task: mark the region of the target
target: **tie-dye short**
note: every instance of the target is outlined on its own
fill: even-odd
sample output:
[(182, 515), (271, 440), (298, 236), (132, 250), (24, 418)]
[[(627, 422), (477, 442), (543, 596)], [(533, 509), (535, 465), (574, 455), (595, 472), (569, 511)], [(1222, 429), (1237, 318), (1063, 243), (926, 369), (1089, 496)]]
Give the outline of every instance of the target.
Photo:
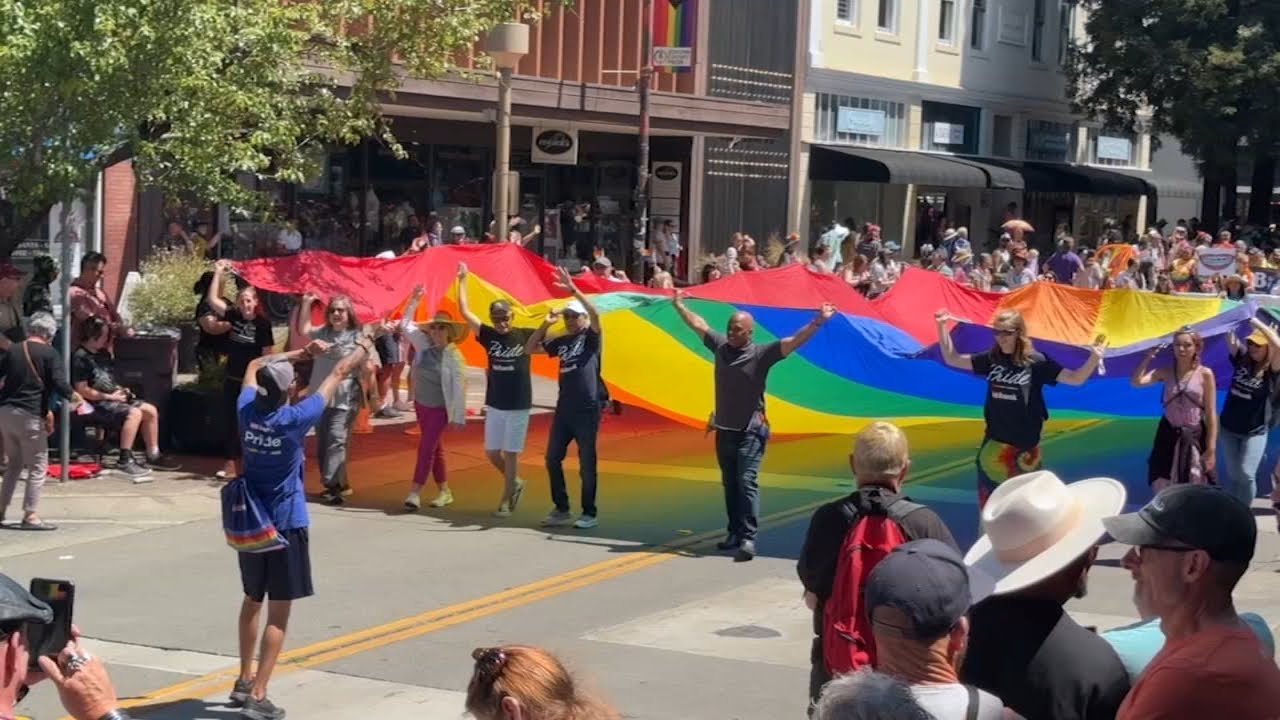
[(987, 438), (979, 448), (976, 460), (979, 509), (984, 506), (989, 496), (999, 484), (1010, 478), (1040, 469), (1042, 464), (1042, 454), (1039, 445), (1029, 449), (1022, 449)]

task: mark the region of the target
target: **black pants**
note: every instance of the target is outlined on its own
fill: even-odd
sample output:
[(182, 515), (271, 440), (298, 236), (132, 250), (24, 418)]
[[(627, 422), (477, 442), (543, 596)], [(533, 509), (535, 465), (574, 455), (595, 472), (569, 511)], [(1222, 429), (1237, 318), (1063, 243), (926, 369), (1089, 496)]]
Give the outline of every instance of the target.
[(821, 695), (823, 688), (832, 678), (826, 670), (823, 652), (823, 641), (821, 637), (815, 636), (811, 648), (811, 665), (809, 691), (809, 701), (808, 713), (812, 717), (813, 709)]
[(765, 450), (767, 431), (753, 429), (742, 431), (720, 429), (716, 431), (716, 443), (717, 459), (722, 474), (729, 535), (745, 541), (754, 541), (757, 534), (760, 508), (758, 474)]
[(597, 440), (601, 416), (599, 408), (566, 411), (557, 408), (552, 421), (545, 458), (550, 481), (553, 502), (558, 511), (567, 513), (571, 510), (563, 466), (570, 442), (577, 442), (582, 484), (582, 513), (593, 518), (597, 515), (596, 499), (597, 491)]

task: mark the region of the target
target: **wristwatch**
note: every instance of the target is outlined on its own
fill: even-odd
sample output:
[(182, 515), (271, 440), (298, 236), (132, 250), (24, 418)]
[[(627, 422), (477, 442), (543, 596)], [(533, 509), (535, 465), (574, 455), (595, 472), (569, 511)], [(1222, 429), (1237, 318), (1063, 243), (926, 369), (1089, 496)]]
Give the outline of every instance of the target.
[(132, 720), (130, 715), (128, 715), (123, 709), (116, 709), (100, 717), (98, 720)]

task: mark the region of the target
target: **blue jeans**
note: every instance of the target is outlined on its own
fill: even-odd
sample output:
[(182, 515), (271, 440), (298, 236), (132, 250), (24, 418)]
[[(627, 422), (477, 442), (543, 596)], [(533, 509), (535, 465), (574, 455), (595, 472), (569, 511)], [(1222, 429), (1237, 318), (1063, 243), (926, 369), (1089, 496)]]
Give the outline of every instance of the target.
[(1223, 429), (1219, 434), (1219, 446), (1222, 451), (1224, 463), (1220, 473), (1222, 487), (1247, 505), (1251, 504), (1257, 493), (1257, 474), (1265, 453), (1268, 439), (1266, 434), (1252, 435), (1240, 435)]
[(596, 500), (597, 488), (597, 439), (601, 418), (599, 409), (574, 410), (566, 411), (557, 409), (552, 419), (545, 459), (550, 481), (552, 498), (557, 512), (570, 512), (570, 504), (563, 465), (570, 442), (577, 442), (582, 485), (582, 514), (594, 518), (597, 514)]
[(760, 508), (758, 475), (766, 444), (765, 434), (757, 430), (737, 431), (719, 429), (716, 433), (717, 458), (721, 473), (724, 490), (729, 535), (743, 541), (754, 541), (757, 533)]

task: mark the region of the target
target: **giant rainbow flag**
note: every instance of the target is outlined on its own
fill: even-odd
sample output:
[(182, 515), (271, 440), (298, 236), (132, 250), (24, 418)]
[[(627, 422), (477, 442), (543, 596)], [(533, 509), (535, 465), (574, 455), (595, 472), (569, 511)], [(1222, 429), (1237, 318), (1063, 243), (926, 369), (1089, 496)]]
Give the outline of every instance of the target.
[[(1104, 372), (1081, 387), (1052, 387), (1045, 394), (1055, 420), (1156, 416), (1160, 411), (1158, 391), (1131, 389), (1127, 377), (1145, 352), (1183, 326), (1192, 326), (1207, 338), (1206, 361), (1220, 372), (1220, 387), (1226, 386), (1225, 334), (1240, 329), (1257, 310), (1251, 305), (1216, 299), (1167, 296), (1130, 290), (1091, 291), (1042, 282), (1007, 294), (982, 293), (931, 272), (911, 268), (887, 294), (870, 301), (833, 276), (812, 273), (802, 265), (740, 274), (687, 290), (690, 308), (720, 327), (736, 309), (754, 314), (758, 342), (786, 336), (806, 324), (823, 301), (835, 303), (841, 312), (800, 350), (770, 371), (767, 401), (774, 432), (786, 434), (850, 433), (874, 418), (889, 418), (906, 425), (979, 418), (986, 380), (944, 366), (938, 352), (934, 311), (944, 307), (965, 321), (950, 330), (961, 352), (981, 351), (993, 343), (988, 323), (999, 310), (1014, 308), (1024, 312), (1037, 348), (1071, 368), (1085, 361), (1088, 345), (1100, 333), (1109, 340)], [(468, 264), (468, 299), (480, 316), (493, 299), (507, 299), (517, 308), (517, 325), (536, 326), (549, 310), (567, 303), (567, 294), (555, 286), (555, 266), (522, 248), (510, 245), (442, 246), (420, 254), (387, 260), (347, 257), (318, 252), (238, 263), (238, 270), (251, 284), (277, 292), (316, 292), (323, 300), (339, 293), (351, 296), (363, 320), (400, 316), (413, 286), (423, 285), (426, 292), (417, 320), (424, 321), (439, 308), (456, 312), (458, 265)], [(712, 356), (677, 316), (667, 293), (586, 275), (576, 282), (601, 309), (605, 336), (603, 373), (616, 399), (701, 428), (712, 408)], [(473, 339), (463, 347), (470, 362), (483, 366), (483, 351)], [(549, 358), (539, 358), (534, 371), (550, 376), (556, 371)]]

